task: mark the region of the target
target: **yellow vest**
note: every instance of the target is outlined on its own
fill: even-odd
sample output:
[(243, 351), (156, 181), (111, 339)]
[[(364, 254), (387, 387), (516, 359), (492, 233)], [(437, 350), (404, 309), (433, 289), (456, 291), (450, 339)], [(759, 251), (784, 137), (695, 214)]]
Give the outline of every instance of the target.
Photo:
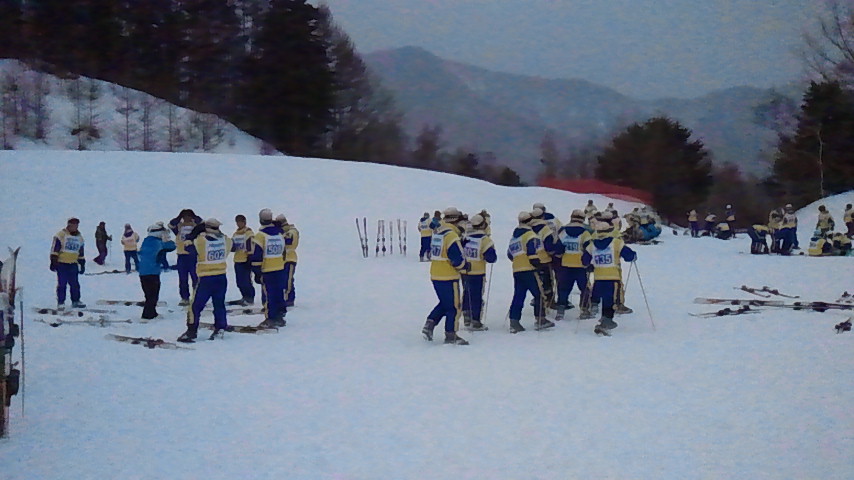
[(59, 252), (52, 252), (51, 255), (57, 255), (59, 263), (64, 263), (68, 264), (75, 263), (79, 260), (84, 244), (84, 240), (82, 235), (79, 231), (74, 236), (65, 229), (61, 229), (54, 237), (54, 242), (59, 241), (61, 246)]
[(139, 235), (135, 232), (130, 236), (122, 235), (121, 240), (122, 245), (124, 251), (137, 251), (138, 247)]
[[(509, 253), (512, 257), (513, 272), (531, 271), (536, 269), (529, 260), (541, 258), (540, 253), (543, 249), (542, 242), (538, 236), (528, 227), (525, 232), (518, 237), (512, 237), (508, 249)], [(532, 242), (534, 242), (535, 253), (530, 256), (527, 252), (527, 246)]]
[(464, 256), (471, 266), (468, 275), (484, 275), (486, 272), (486, 262), (483, 255), (489, 248), (494, 247), (494, 243), (490, 237), (484, 233), (478, 233), (468, 237), (464, 250)]
[(448, 251), (454, 244), (462, 255), (463, 251), (456, 229), (450, 225), (443, 222), (432, 236), (431, 241), (431, 265), (430, 272), (432, 280), (455, 280), (460, 278), (460, 272), (452, 265), (448, 256)]
[(594, 267), (594, 280), (622, 280), (620, 260), (620, 253), (623, 247), (623, 241), (620, 239), (613, 239), (604, 249), (598, 249), (592, 241), (588, 246), (587, 251), (591, 254)]
[(183, 254), (187, 254), (186, 246), (190, 244), (186, 237), (192, 232), (196, 225), (194, 222), (186, 222), (182, 221), (176, 225), (177, 231), (176, 238), (175, 242), (177, 247), (176, 253), (180, 255)]
[[(285, 262), (290, 262), (297, 263), (298, 257), (296, 250), (299, 244), (299, 232), (295, 226), (291, 225), (284, 226), (285, 247), (286, 251), (285, 256)], [(288, 244), (287, 240), (292, 242)]]
[(245, 228), (236, 230), (232, 238), (232, 243), (234, 250), (233, 262), (237, 263), (244, 263), (248, 261), (248, 256), (251, 251), (251, 243), (254, 233), (251, 228), (245, 227)]
[(260, 248), (262, 253), (262, 261), (260, 262), (261, 270), (263, 273), (284, 270), (284, 262), (285, 244), (283, 234), (270, 235), (262, 231), (255, 235), (254, 240), (255, 248)]
[(225, 235), (221, 235), (215, 236), (202, 233), (193, 241), (197, 254), (196, 272), (199, 277), (219, 275), (225, 275), (227, 267), (226, 259), (231, 250), (232, 244), (231, 240)]
[(591, 234), (585, 230), (578, 236), (572, 236), (563, 228), (559, 234), (559, 241), (564, 245), (564, 252), (561, 258), (561, 266), (571, 268), (579, 268), (584, 267), (581, 260), (582, 254), (582, 249), (585, 243), (589, 242), (591, 238)]

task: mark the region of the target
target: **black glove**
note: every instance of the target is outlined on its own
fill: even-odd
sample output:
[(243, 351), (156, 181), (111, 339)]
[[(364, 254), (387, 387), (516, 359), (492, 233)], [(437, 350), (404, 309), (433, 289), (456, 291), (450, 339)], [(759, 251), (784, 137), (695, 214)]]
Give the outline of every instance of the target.
[(588, 273), (592, 273), (593, 272), (595, 268), (593, 264), (589, 264), (591, 265), (587, 265), (586, 270)]
[(55, 271), (57, 270), (58, 258), (59, 257), (51, 255), (50, 260), (50, 271), (56, 272)]
[(263, 283), (262, 282), (261, 270), (259, 266), (258, 268), (253, 268), (254, 279), (255, 283), (259, 284)]
[(85, 265), (86, 261), (84, 259), (80, 259), (79, 261), (78, 259), (79, 270), (79, 274), (84, 274), (85, 272)]
[(465, 261), (462, 266), (458, 269), (461, 273), (466, 274), (470, 272), (471, 268), (471, 263), (467, 261)]

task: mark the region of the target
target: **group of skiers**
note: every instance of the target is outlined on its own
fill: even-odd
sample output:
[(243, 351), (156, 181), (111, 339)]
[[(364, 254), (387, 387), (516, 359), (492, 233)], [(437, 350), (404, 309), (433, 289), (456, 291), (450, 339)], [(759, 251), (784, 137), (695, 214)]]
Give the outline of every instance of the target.
[[(190, 209), (184, 209), (166, 225), (160, 221), (148, 227), (146, 236), (138, 249), (139, 235), (127, 224), (122, 239), (126, 258), (125, 269), (129, 274), (131, 259), (135, 262), (144, 296), (142, 319), (151, 319), (158, 316), (156, 309), (160, 290), (160, 274), (168, 265), (165, 254), (176, 250), (180, 305), (188, 307), (186, 331), (178, 339), (183, 342), (193, 342), (197, 336), (200, 314), (208, 302), (212, 301), (214, 313), (214, 337), (229, 329), (225, 307), (227, 256), (233, 252), (235, 280), (242, 297), (237, 303), (245, 306), (254, 304), (255, 292), (253, 281), (261, 285), (265, 318), (261, 327), (284, 326), (287, 307), (294, 305), (295, 297), (294, 276), (298, 259), (296, 251), (299, 244), (299, 231), (281, 214), (274, 218), (270, 208), (259, 211), (260, 231), (256, 234), (248, 227), (244, 215), (236, 215), (237, 229), (230, 238), (220, 231), (221, 222), (216, 217), (203, 220)], [(70, 291), (72, 308), (86, 308), (81, 299), (78, 275), (85, 273), (84, 239), (79, 230), (79, 218), (69, 218), (66, 226), (53, 237), (50, 269), (57, 274), (57, 302), (59, 310), (65, 307), (66, 291)], [(98, 228), (104, 232), (96, 238), (96, 242), (109, 240), (102, 221)], [(99, 257), (94, 260), (102, 265), (103, 259), (99, 247)]]
[[(791, 255), (793, 250), (799, 249), (797, 234), (798, 220), (792, 205), (788, 204), (781, 209), (772, 210), (769, 214), (768, 224), (754, 224), (747, 230), (751, 240), (751, 254), (764, 254), (773, 253), (783, 255)], [(818, 207), (818, 218), (807, 253), (811, 256), (851, 255), (851, 240), (854, 236), (854, 209), (851, 204), (847, 204), (843, 216), (848, 232), (834, 232), (836, 224), (831, 214), (823, 204)], [(766, 240), (769, 236), (771, 241), (770, 249)]]
[[(541, 203), (534, 204), (532, 210), (520, 212), (506, 254), (513, 266), (514, 292), (508, 314), (510, 332), (515, 333), (525, 331), (521, 318), (527, 294), (531, 293), (535, 319), (534, 328), (538, 330), (554, 327), (554, 323), (546, 318), (547, 308), (556, 310), (555, 320), (562, 320), (567, 309), (575, 308), (568, 300), (573, 287), (577, 285), (581, 298), (579, 319), (592, 318), (601, 304), (601, 317), (593, 331), (606, 336), (616, 325), (614, 313), (632, 313), (624, 304), (621, 261), (633, 262), (637, 254), (625, 245), (619, 217), (611, 204), (600, 213), (590, 200), (586, 209), (573, 210), (568, 224), (564, 225)], [(441, 214), (437, 211), (431, 220), (426, 211), (419, 223), (422, 241), (421, 261), (431, 261), (430, 276), (439, 302), (428, 315), (421, 332), (427, 341), (432, 341), (435, 327), (444, 319), (445, 343), (460, 345), (469, 343), (458, 334), (460, 314), (466, 328), (473, 331), (487, 329), (482, 322), (486, 265), (494, 263), (499, 259), (490, 235), (490, 215), (484, 210), (470, 218), (454, 207), (448, 207)], [(594, 280), (590, 286), (590, 273)]]
[(723, 221), (718, 221), (717, 215), (710, 210), (704, 219), (703, 228), (700, 228), (699, 216), (696, 209), (692, 209), (687, 214), (691, 237), (698, 237), (709, 236), (720, 239), (727, 240), (736, 237), (735, 225), (736, 219), (735, 210), (727, 203)]

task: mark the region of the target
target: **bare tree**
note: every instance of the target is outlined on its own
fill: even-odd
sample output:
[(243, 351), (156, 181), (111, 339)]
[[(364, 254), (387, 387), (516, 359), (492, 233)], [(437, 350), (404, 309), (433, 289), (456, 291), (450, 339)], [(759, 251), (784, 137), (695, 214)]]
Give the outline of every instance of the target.
[(117, 100), (115, 109), (121, 116), (121, 123), (117, 123), (114, 128), (116, 138), (123, 149), (128, 151), (136, 149), (134, 140), (136, 133), (133, 122), (133, 115), (137, 110), (137, 100), (131, 89), (126, 87), (116, 87), (114, 90)]
[(805, 47), (803, 54), (807, 66), (811, 72), (825, 81), (838, 81), (842, 85), (848, 88), (854, 88), (854, 3), (850, 0), (826, 0), (826, 13), (818, 17), (818, 27), (816, 32), (809, 32), (804, 35)]

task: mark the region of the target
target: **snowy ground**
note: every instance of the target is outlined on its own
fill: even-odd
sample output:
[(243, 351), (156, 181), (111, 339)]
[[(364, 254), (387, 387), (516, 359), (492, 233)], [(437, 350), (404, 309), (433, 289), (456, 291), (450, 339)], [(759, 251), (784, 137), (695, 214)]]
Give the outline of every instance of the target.
[[(843, 290), (854, 291), (854, 258), (751, 256), (746, 236), (727, 242), (663, 234), (661, 246), (640, 246), (637, 266), (649, 301), (651, 319), (635, 273), (628, 281), (627, 303), (636, 313), (616, 318), (620, 325), (611, 339), (592, 335), (593, 321), (576, 322), (574, 311), (552, 331), (510, 334), (502, 327), (513, 287), (509, 264), (503, 257), (494, 269), (487, 316), (488, 332), (462, 333), (472, 345), (458, 348), (423, 341), (419, 329), (435, 301), (426, 265), (418, 262), (415, 224), (422, 212), (453, 206), (472, 213), (486, 207), (493, 216), (495, 242), (503, 253), (517, 214), (539, 200), (564, 220), (591, 197), (602, 208), (608, 199), (537, 188), (506, 188), (442, 174), (365, 164), (273, 157), (65, 152), (1, 152), (0, 185), (8, 200), (0, 204), (0, 247), (22, 245), (19, 285), (24, 285), (26, 369), (25, 416), (21, 411), (22, 394), (13, 399), (12, 438), (0, 441), (2, 479), (198, 478), (379, 479), (735, 478), (768, 479), (848, 479), (854, 471), (852, 401), (854, 334), (835, 335), (833, 325), (847, 318), (843, 314), (772, 310), (742, 317), (699, 319), (687, 314), (715, 309), (691, 303), (695, 296), (752, 298), (732, 287), (767, 285), (814, 300), (834, 301)], [(153, 350), (103, 339), (107, 332), (174, 339), (185, 329), (178, 309), (153, 323), (110, 327), (50, 326), (36, 322), (30, 307), (54, 305), (54, 275), (47, 269), (50, 238), (72, 214), (80, 218), (90, 260), (95, 254), (93, 233), (101, 219), (116, 238), (127, 221), (140, 231), (156, 220), (166, 221), (188, 206), (204, 217), (217, 216), (231, 234), (234, 214), (244, 213), (253, 225), (263, 206), (285, 214), (302, 231), (296, 308), (288, 314), (288, 326), (276, 335), (230, 334), (221, 342), (198, 342), (194, 351)], [(142, 298), (136, 275), (82, 276), (83, 300), (92, 304), (99, 298)], [(376, 218), (408, 220), (408, 256), (373, 257)], [(353, 222), (356, 215), (369, 217), (371, 259), (362, 259)], [(164, 273), (162, 297), (173, 309), (178, 299), (176, 273)], [(854, 191), (825, 202), (839, 222), (843, 205), (854, 201)], [(801, 244), (806, 246), (814, 217), (813, 206), (802, 215)], [(106, 269), (122, 268), (117, 240)], [(231, 324), (257, 323), (260, 317), (232, 316)], [(123, 315), (137, 319), (140, 308), (120, 308)], [(522, 324), (531, 325), (532, 312), (527, 308)], [(616, 201), (621, 213), (631, 205)]]

